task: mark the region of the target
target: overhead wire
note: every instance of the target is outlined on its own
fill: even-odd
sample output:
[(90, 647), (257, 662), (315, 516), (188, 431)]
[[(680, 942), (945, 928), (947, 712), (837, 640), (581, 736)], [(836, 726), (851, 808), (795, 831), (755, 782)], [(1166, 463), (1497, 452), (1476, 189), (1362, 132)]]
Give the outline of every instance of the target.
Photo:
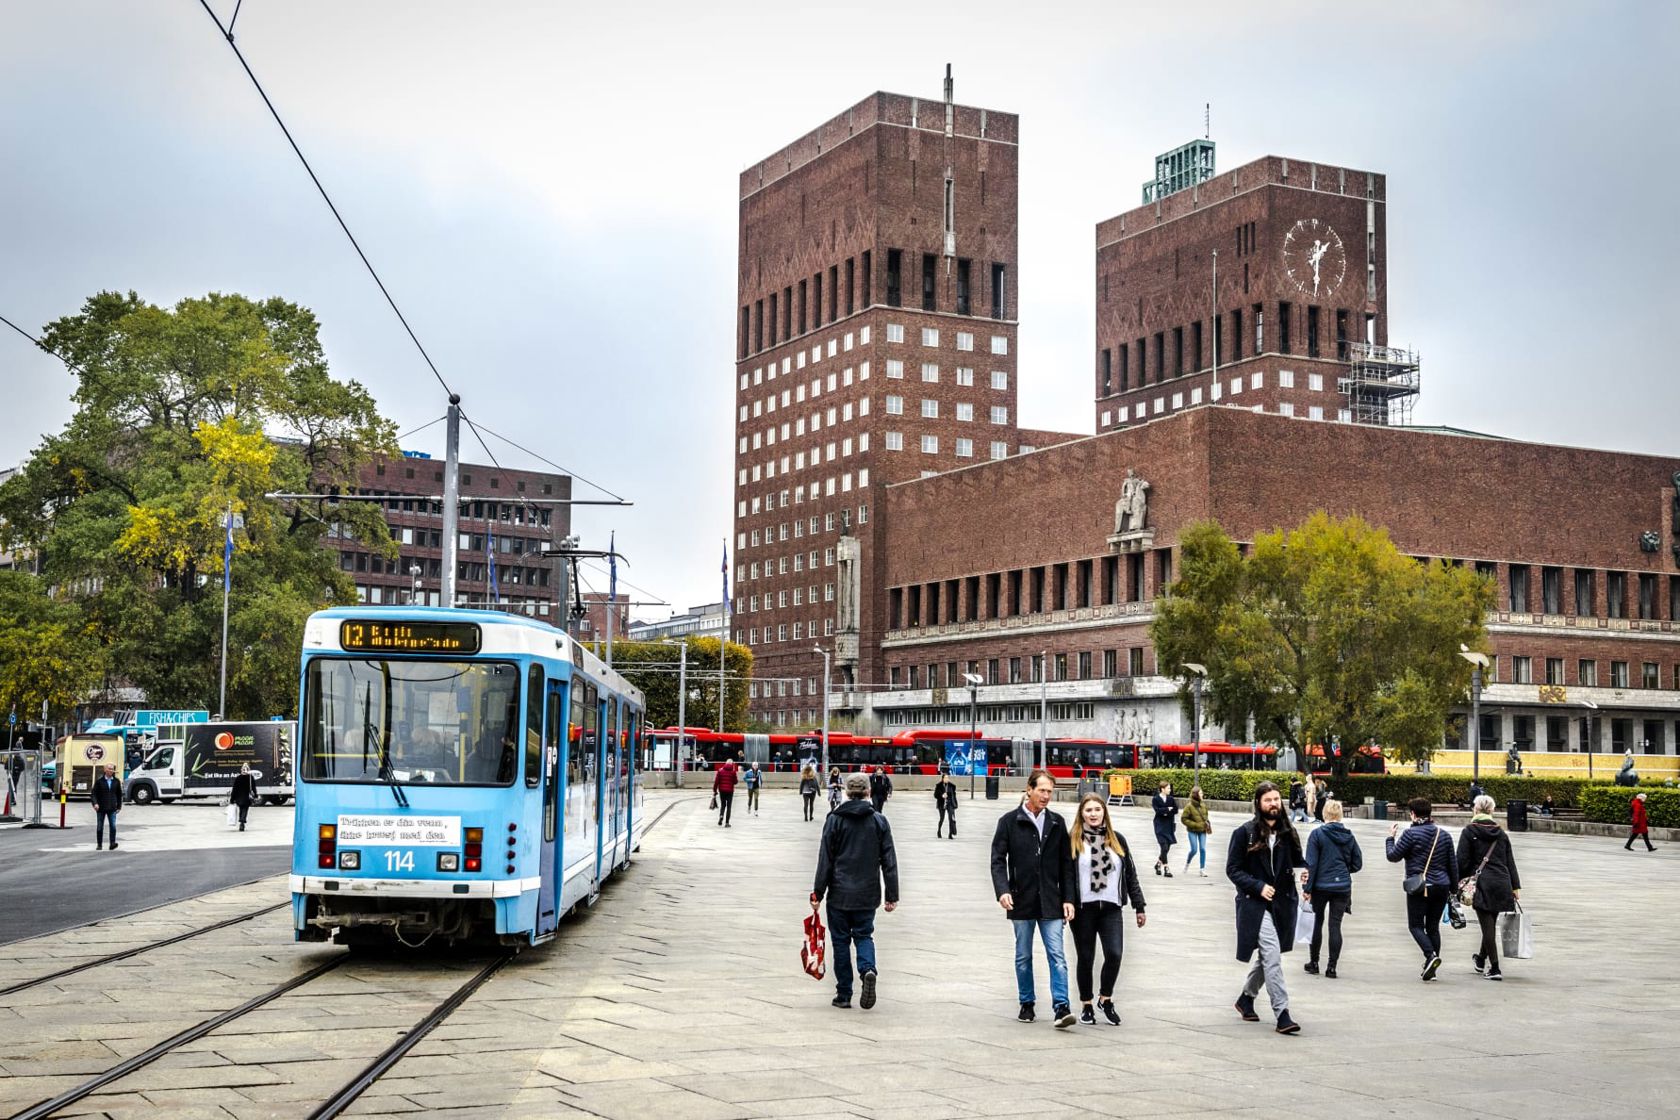
[(453, 390), (436, 365), (353, 233), (284, 121), (234, 39), (231, 21), (225, 28), (207, 0), (200, 0), (201, 5), (220, 31), (289, 144), (353, 248), (437, 381), (447, 394), (454, 395)]
[(531, 456), (567, 476), (578, 480), (619, 501), (627, 501), (622, 496), (587, 478), (520, 444), (512, 439), (480, 425), (484, 432), (502, 441), (515, 449)]

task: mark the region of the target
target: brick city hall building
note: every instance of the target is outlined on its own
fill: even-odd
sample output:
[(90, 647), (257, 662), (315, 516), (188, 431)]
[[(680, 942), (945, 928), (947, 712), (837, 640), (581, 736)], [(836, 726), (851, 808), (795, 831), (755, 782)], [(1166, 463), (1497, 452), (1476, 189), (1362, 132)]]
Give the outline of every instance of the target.
[(1200, 140), (1159, 158), (1141, 205), (1096, 225), (1095, 437), (1018, 427), (1017, 182), (1020, 134), (1017, 116), (953, 103), (948, 79), (944, 101), (876, 93), (741, 175), (732, 635), (755, 650), (752, 713), (776, 727), (810, 727), (822, 718), (822, 648), (834, 656), (830, 706), (865, 731), (968, 724), (968, 675), (977, 675), (981, 725), (991, 735), (1036, 737), (1045, 693), (1051, 734), (1148, 743), (1188, 742), (1174, 666), (1157, 665), (1147, 636), (1155, 601), (1173, 581), (1180, 532), (1211, 517), (1240, 542), (1320, 511), (1365, 516), (1411, 555), (1477, 565), (1498, 583), (1497, 609), (1488, 620), (1496, 662), (1483, 696), (1483, 749), (1680, 752), (1680, 459), (1533, 444), (1408, 423), (1421, 378), (1417, 356), (1389, 341), (1385, 178), (1379, 174), (1271, 156), (1217, 175), (1212, 143)]

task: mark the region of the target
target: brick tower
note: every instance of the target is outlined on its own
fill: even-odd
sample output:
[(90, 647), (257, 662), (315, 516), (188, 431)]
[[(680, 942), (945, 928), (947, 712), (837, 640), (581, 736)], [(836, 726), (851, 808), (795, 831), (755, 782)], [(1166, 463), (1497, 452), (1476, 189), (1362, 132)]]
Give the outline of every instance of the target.
[(821, 718), (822, 647), (834, 656), (834, 686), (869, 689), (882, 683), (879, 645), (885, 626), (875, 519), (884, 486), (1018, 452), (1016, 326), (1018, 117), (954, 103), (948, 67), (942, 100), (877, 92), (743, 172), (740, 179), (732, 637), (752, 647), (756, 660), (751, 713), (778, 728), (811, 727)]

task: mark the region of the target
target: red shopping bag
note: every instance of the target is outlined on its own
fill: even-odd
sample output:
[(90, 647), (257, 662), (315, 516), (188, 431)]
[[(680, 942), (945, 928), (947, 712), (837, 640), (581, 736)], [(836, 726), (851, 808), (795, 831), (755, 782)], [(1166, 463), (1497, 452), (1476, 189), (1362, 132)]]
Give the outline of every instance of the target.
[(822, 980), (826, 972), (826, 931), (817, 912), (814, 911), (804, 919), (805, 942), (801, 950), (802, 964), (805, 972), (815, 979)]

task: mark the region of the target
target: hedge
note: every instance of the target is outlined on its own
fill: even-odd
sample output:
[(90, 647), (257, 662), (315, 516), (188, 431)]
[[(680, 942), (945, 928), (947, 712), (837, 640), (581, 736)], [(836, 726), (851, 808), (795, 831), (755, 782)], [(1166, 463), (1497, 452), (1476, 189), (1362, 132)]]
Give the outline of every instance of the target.
[(1590, 821), (1625, 825), (1631, 822), (1630, 802), (1636, 793), (1643, 792), (1647, 794), (1646, 806), (1649, 824), (1660, 827), (1680, 827), (1680, 789), (1660, 788), (1637, 789), (1596, 783), (1592, 788), (1585, 790), (1582, 799), (1583, 816)]
[[(1357, 805), (1376, 798), (1400, 805), (1415, 797), (1425, 797), (1435, 804), (1467, 804), (1471, 778), (1467, 775), (1438, 775), (1391, 773), (1378, 775), (1351, 775), (1339, 780), (1324, 775), (1329, 792), (1346, 804)], [(1626, 801), (1634, 790), (1600, 781), (1566, 777), (1520, 777), (1497, 774), (1482, 776), (1481, 784), (1501, 808), (1511, 799), (1523, 799), (1538, 807), (1549, 794), (1557, 808), (1584, 808), (1583, 795), (1604, 790), (1621, 790), (1620, 815), (1613, 820), (1627, 821)], [(1291, 783), (1302, 779), (1296, 772), (1201, 769), (1200, 780), (1204, 796), (1212, 800), (1251, 801), (1254, 789), (1261, 781), (1271, 781), (1287, 793)], [(1190, 769), (1113, 770), (1109, 772), (1132, 777), (1134, 793), (1153, 795), (1166, 780), (1171, 782), (1177, 795), (1185, 796), (1197, 779)], [(1658, 794), (1680, 794), (1653, 782), (1641, 785), (1654, 801)], [(1613, 819), (1589, 816), (1588, 820)]]

